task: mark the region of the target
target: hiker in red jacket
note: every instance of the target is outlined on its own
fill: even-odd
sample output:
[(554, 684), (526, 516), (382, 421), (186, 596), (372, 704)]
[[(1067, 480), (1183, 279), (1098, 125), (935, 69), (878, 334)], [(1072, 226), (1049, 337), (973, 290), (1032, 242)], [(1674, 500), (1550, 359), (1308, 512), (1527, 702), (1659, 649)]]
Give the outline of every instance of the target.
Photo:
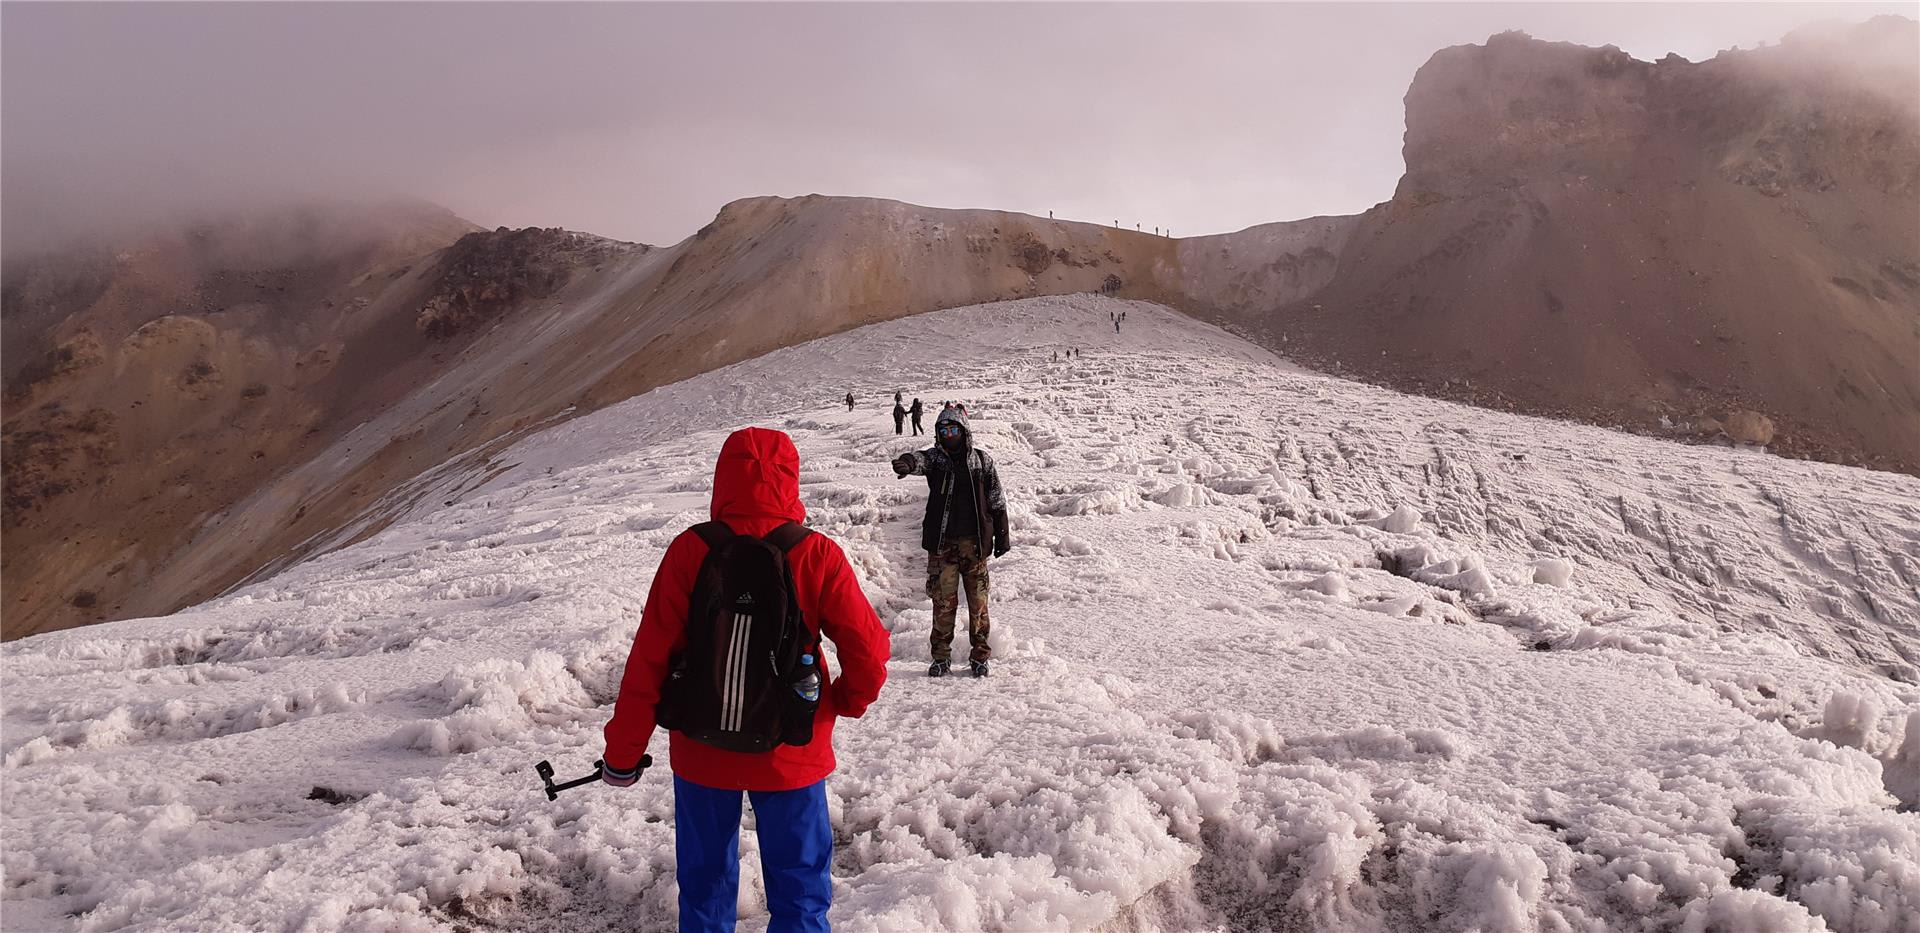
[[(758, 754), (722, 750), (674, 730), (669, 733), (675, 792), (676, 856), (679, 890), (679, 928), (684, 931), (732, 930), (736, 919), (741, 792), (745, 790), (755, 810), (772, 931), (826, 931), (831, 894), (832, 837), (823, 782), (836, 766), (830, 738), (837, 716), (860, 718), (882, 689), (890, 643), (841, 548), (822, 533), (810, 533), (787, 551), (797, 603), (809, 632), (834, 642), (842, 669), (836, 677), (820, 662), (821, 685), (811, 741), (804, 745), (781, 744)], [(622, 787), (634, 783), (656, 724), (656, 711), (672, 656), (686, 648), (690, 599), (709, 544), (691, 528), (673, 539), (656, 572), (624, 674), (613, 718), (605, 728), (604, 782)], [(710, 516), (738, 535), (764, 536), (785, 524), (806, 519), (798, 494), (799, 457), (790, 437), (779, 431), (746, 427), (724, 442), (716, 467)]]

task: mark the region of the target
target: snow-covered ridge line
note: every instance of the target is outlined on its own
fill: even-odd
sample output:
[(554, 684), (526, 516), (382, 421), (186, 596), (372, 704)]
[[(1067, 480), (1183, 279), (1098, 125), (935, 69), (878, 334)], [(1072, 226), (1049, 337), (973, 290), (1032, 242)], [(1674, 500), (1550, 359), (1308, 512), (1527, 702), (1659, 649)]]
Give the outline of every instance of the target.
[[(812, 524), (841, 542), (894, 635), (893, 679), (868, 717), (836, 731), (843, 771), (828, 783), (839, 847), (835, 925), (848, 929), (1214, 928), (1899, 930), (1920, 912), (1920, 816), (1901, 808), (1920, 797), (1920, 691), (1913, 687), (1920, 480), (1692, 447), (1415, 399), (1290, 369), (1249, 344), (1150, 305), (1076, 296), (961, 309), (860, 329), (667, 387), (525, 439), (472, 476), (453, 476), (382, 534), (185, 613), (27, 639), (4, 647), (8, 927), (400, 929), (669, 927), (673, 908), (670, 797), (661, 774), (626, 792), (591, 787), (547, 803), (529, 769), (543, 757), (570, 771), (591, 761), (654, 565), (670, 538), (704, 514), (713, 456), (727, 430), (751, 422), (794, 435)], [(916, 439), (894, 437), (884, 410), (897, 386), (930, 402), (965, 398), (1008, 483), (1016, 549), (995, 567), (996, 677), (976, 684), (920, 678), (930, 620), (916, 530), (923, 488), (893, 479), (884, 461)], [(746, 916), (759, 918), (756, 850), (746, 835)], [(853, 415), (833, 401), (850, 389), (865, 402)], [(1048, 351), (1072, 345), (1084, 356), (1052, 364)]]

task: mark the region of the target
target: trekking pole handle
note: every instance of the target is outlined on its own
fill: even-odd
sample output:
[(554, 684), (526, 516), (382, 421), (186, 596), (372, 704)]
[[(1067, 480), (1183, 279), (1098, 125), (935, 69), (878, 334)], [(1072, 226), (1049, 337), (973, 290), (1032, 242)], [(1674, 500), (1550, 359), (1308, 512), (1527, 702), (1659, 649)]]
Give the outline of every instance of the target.
[(550, 800), (556, 799), (559, 791), (568, 789), (600, 780), (604, 766), (602, 761), (596, 760), (593, 772), (586, 776), (559, 784), (549, 784), (547, 791)]
[[(536, 773), (541, 777), (546, 795), (550, 801), (555, 800), (560, 791), (601, 780), (605, 766), (603, 760), (596, 760), (591, 774), (580, 778), (557, 784), (552, 779), (554, 771), (549, 761), (542, 760), (535, 765)], [(653, 763), (650, 755), (643, 755), (638, 767), (642, 772)]]

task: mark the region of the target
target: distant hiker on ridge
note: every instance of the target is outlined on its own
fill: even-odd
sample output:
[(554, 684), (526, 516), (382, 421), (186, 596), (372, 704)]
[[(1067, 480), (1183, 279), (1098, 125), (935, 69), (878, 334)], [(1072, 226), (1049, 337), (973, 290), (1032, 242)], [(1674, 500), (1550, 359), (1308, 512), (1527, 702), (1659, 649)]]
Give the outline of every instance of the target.
[(854, 409), (855, 400), (853, 394), (850, 392), (846, 395), (844, 400), (847, 406), (848, 411), (850, 412)]
[(923, 405), (920, 399), (915, 397), (909, 410), (913, 435), (921, 435), (924, 431), (922, 424)]
[(896, 400), (892, 411), (896, 435), (900, 435), (904, 433), (904, 427), (905, 419), (908, 413), (907, 409), (902, 405), (897, 395)]
[(965, 406), (946, 408), (936, 420), (934, 447), (900, 455), (892, 463), (897, 476), (926, 475), (930, 493), (923, 522), (922, 547), (928, 552), (926, 592), (933, 601), (930, 677), (945, 676), (949, 671), (960, 584), (964, 581), (969, 617), (969, 667), (975, 677), (987, 677), (992, 653), (990, 645), (988, 541), (994, 558), (1010, 551), (1010, 531), (1004, 496), (996, 468), (986, 452), (973, 447)]
[[(843, 551), (830, 538), (802, 527), (806, 514), (799, 498), (799, 454), (783, 432), (749, 427), (727, 437), (715, 465), (710, 521), (681, 532), (670, 544), (653, 579), (605, 737), (602, 781), (622, 788), (635, 782), (656, 725), (669, 729), (680, 931), (733, 931), (736, 922), (741, 794), (746, 791), (755, 813), (771, 930), (825, 931), (832, 894), (833, 837), (823, 780), (836, 768), (831, 739), (837, 717), (862, 717), (885, 683), (888, 638)], [(841, 671), (836, 678), (820, 651), (822, 634), (836, 645)]]

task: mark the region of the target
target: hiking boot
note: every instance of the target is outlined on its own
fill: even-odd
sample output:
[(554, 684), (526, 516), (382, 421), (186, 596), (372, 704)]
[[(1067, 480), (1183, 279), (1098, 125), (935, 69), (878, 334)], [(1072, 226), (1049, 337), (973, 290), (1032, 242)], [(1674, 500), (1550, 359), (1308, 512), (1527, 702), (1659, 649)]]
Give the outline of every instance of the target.
[(950, 668), (950, 661), (946, 660), (934, 660), (930, 666), (928, 672), (928, 677), (942, 677), (948, 675)]
[(984, 677), (989, 675), (989, 662), (985, 660), (976, 660), (970, 662), (970, 670), (974, 677)]

